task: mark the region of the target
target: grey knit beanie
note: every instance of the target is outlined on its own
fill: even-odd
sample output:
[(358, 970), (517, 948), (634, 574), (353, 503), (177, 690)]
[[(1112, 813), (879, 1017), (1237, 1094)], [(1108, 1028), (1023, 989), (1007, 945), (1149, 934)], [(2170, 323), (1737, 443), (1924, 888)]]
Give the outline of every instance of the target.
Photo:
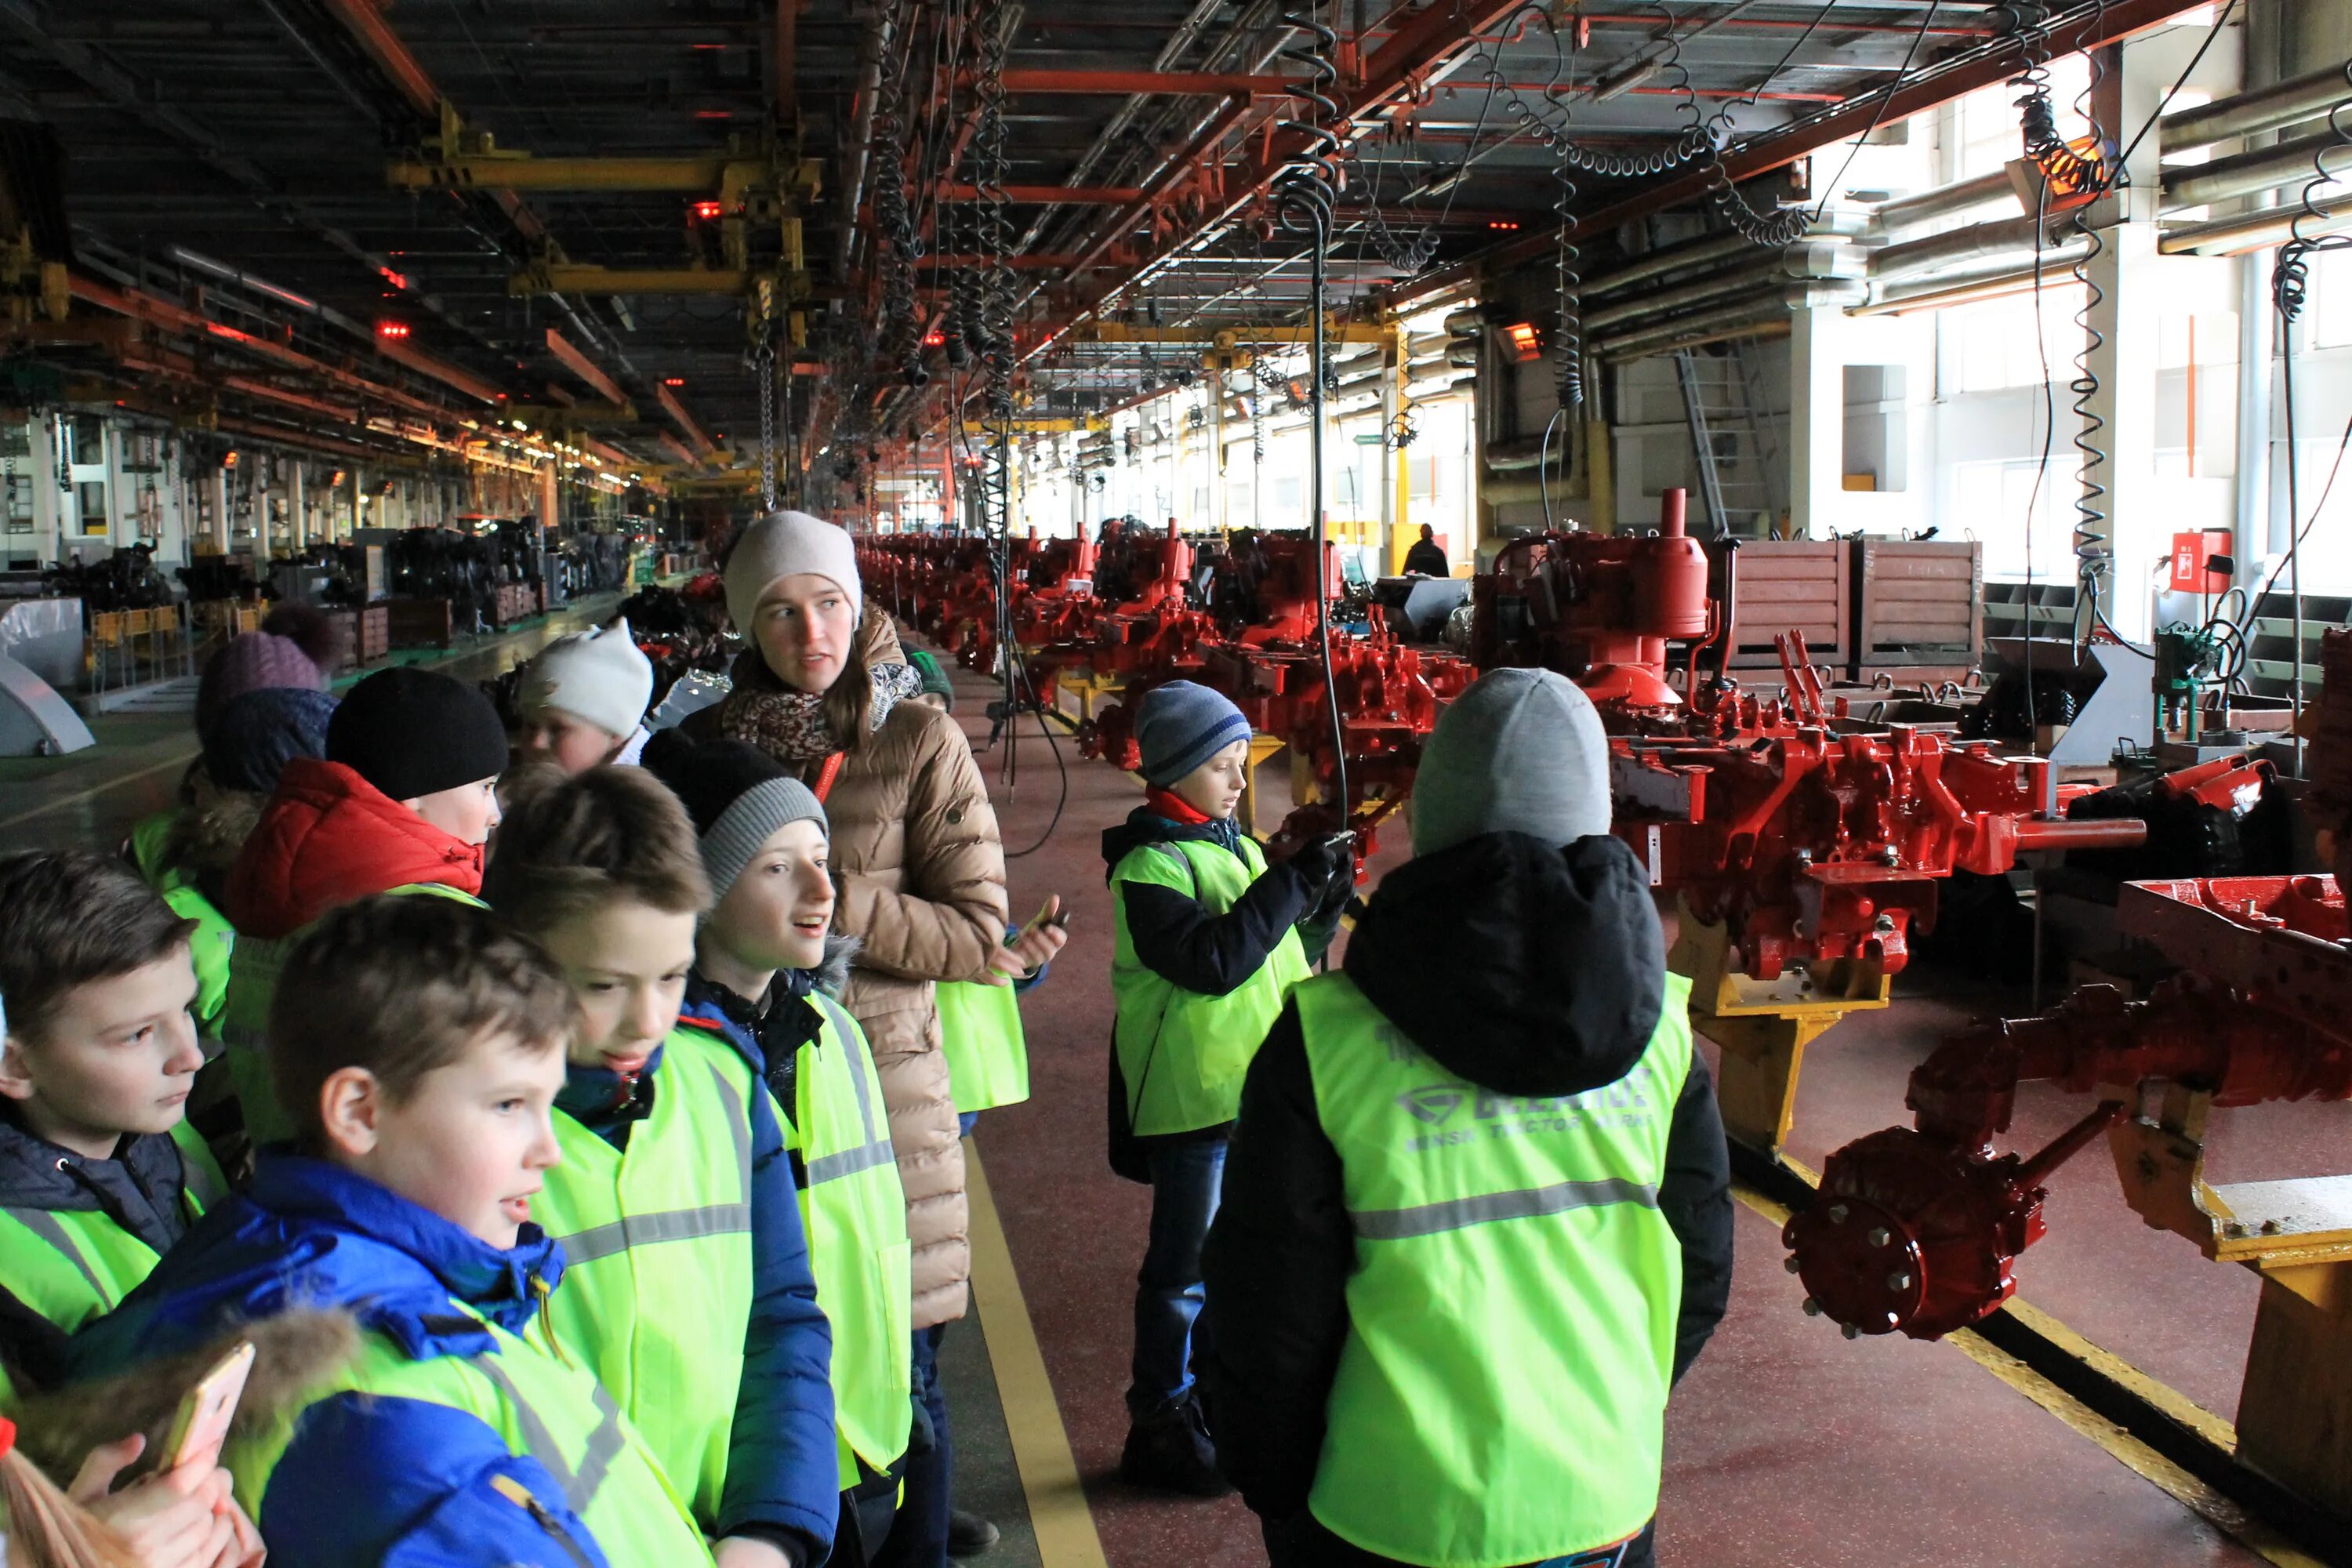
[(1411, 802), (1412, 837), (1416, 855), (1432, 855), (1484, 834), (1512, 830), (1559, 846), (1609, 830), (1612, 816), (1607, 740), (1592, 703), (1574, 684), (1555, 671), (1504, 668), (1489, 672), (1469, 687), (1442, 715), (1419, 763)]
[(753, 616), (767, 590), (784, 577), (806, 573), (824, 577), (840, 586), (854, 603), (860, 624), (863, 617), (863, 594), (854, 542), (845, 530), (803, 512), (786, 510), (767, 514), (747, 526), (727, 559), (723, 580), (729, 613), (737, 631), (747, 637), (751, 636)]
[(762, 845), (788, 823), (813, 819), (829, 838), (829, 824), (824, 809), (812, 790), (757, 747), (736, 740), (696, 742), (676, 728), (657, 731), (643, 750), (641, 764), (677, 795), (692, 819), (714, 901), (723, 899)]
[(1151, 689), (1144, 699), (1134, 726), (1144, 778), (1153, 785), (1169, 789), (1235, 741), (1246, 741), (1251, 735), (1249, 722), (1231, 700), (1212, 689), (1188, 681), (1172, 681)]

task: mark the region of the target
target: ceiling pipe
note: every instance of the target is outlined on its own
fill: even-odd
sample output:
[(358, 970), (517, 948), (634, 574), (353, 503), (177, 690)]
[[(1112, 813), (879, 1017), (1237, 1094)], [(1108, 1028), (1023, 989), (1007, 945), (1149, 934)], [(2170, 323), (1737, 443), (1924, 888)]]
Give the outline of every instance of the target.
[(2171, 153), (2199, 149), (2238, 137), (2278, 129), (2316, 117), (2352, 98), (2352, 62), (2346, 62), (2165, 116), (2158, 124), (2163, 153)]
[(2322, 133), (2196, 165), (2165, 169), (2162, 180), (2163, 203), (2168, 207), (2197, 206), (2293, 184), (2305, 184), (2326, 178), (2315, 161), (2322, 153), (2343, 145), (2332, 132)]
[(1976, 225), (1926, 238), (1886, 247), (1870, 254), (1867, 272), (1873, 280), (1882, 282), (1917, 276), (1959, 262), (2048, 247), (2048, 235), (2036, 217), (2029, 216)]
[(2269, 209), (2259, 213), (2184, 226), (2163, 235), (2158, 241), (2159, 253), (2169, 255), (2233, 256), (2283, 243), (2296, 237), (2315, 238), (2352, 229), (2352, 203), (2330, 212), (2323, 205), (2320, 216), (2312, 216), (2299, 205)]
[(1774, 251), (1757, 263), (1710, 275), (1683, 286), (1587, 312), (1582, 319), (1586, 332), (1595, 333), (1641, 319), (1717, 300), (1727, 295), (1750, 290), (1758, 285), (1785, 282), (1789, 278), (1780, 252)]
[(1679, 270), (1725, 258), (1752, 253), (1756, 247), (1738, 234), (1716, 236), (1650, 252), (1626, 267), (1586, 281), (1581, 291), (1587, 300)]
[(1979, 208), (2000, 204), (2015, 208), (2017, 202), (2015, 189), (2005, 167), (1974, 178), (1880, 204), (1870, 213), (1870, 231), (1873, 236), (1888, 237)]

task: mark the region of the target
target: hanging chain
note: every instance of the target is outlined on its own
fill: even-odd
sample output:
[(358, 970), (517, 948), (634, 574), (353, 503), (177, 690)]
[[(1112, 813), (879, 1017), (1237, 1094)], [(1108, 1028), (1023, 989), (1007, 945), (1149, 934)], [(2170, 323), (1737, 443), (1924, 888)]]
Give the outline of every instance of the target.
[(776, 419), (774, 374), (775, 353), (772, 340), (763, 340), (754, 353), (761, 424), (760, 452), (762, 511), (770, 514), (777, 510)]

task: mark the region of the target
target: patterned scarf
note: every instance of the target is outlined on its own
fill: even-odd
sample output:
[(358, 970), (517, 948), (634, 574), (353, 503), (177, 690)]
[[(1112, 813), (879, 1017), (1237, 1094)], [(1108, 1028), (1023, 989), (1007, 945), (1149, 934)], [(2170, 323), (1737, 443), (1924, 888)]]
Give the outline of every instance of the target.
[[(735, 685), (720, 710), (720, 730), (726, 737), (750, 742), (782, 761), (814, 763), (842, 749), (826, 724), (823, 696), (786, 688), (768, 668), (755, 647), (740, 657), (735, 668)], [(869, 667), (873, 693), (868, 716), (868, 731), (878, 731), (898, 704), (921, 690), (920, 674), (905, 663), (878, 663)]]

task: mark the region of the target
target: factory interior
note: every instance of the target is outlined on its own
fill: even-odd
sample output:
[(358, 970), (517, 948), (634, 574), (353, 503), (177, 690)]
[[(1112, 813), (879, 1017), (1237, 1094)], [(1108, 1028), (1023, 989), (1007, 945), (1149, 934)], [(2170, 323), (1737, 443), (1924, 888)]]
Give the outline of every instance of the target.
[(618, 616), (656, 674), (645, 730), (722, 704), (757, 654), (728, 565), (737, 537), (782, 511), (847, 530), (866, 605), (935, 677), (994, 806), (1010, 927), (1055, 898), (1067, 943), (1019, 1003), (1025, 1092), (964, 1130), (971, 1307), (934, 1339), (960, 1511), (991, 1522), (976, 1560), (1008, 1568), (1259, 1568), (1270, 1546), (1244, 1497), (1183, 1497), (1132, 1482), (1128, 1309), (1155, 1200), (1105, 1159), (1130, 943), (1103, 838), (1145, 803), (1154, 691), (1206, 687), (1247, 721), (1241, 826), (1267, 863), (1344, 839), (1355, 881), (1328, 968), (1413, 848), (1415, 774), (1446, 713), (1495, 670), (1549, 670), (1581, 690), (1606, 734), (1607, 827), (1646, 883), (1727, 1141), (1733, 1255), (1723, 1321), (1666, 1401), (1650, 1552), (1690, 1568), (2352, 1564), (2352, 0), (83, 0), (0, 2), (0, 851), (125, 848), (185, 801), (215, 660), (294, 605), (332, 634), (318, 680), (339, 695), (388, 668), (440, 671), (485, 694), (523, 744), (530, 661)]

